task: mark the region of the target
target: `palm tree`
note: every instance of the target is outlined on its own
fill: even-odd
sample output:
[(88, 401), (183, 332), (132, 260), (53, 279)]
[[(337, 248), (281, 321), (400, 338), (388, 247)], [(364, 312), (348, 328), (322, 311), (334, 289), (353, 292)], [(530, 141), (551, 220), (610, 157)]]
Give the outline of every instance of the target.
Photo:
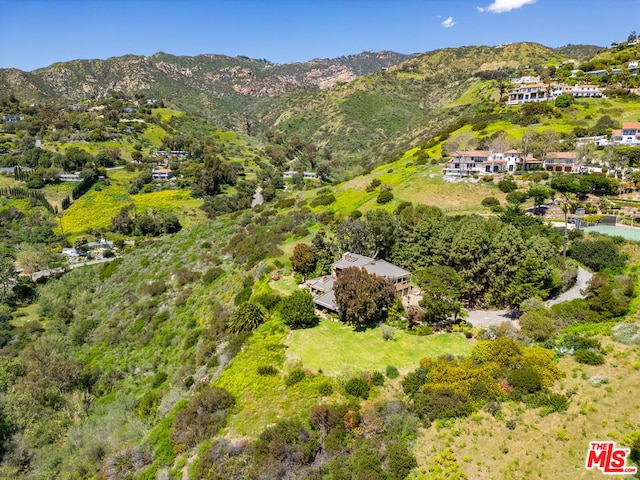
[(576, 194), (569, 192), (562, 192), (559, 201), (559, 205), (564, 214), (564, 218), (565, 226), (564, 230), (563, 253), (563, 257), (566, 257), (567, 244), (568, 240), (568, 214), (574, 211), (580, 204), (580, 203)]

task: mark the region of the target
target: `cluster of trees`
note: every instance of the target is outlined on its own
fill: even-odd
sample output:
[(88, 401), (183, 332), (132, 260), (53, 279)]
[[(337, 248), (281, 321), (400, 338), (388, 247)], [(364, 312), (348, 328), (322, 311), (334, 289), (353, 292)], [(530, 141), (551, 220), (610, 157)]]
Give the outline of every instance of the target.
[(122, 208), (111, 220), (111, 230), (126, 235), (147, 235), (156, 236), (162, 234), (168, 234), (178, 232), (182, 227), (176, 214), (172, 212), (159, 212), (152, 208), (145, 213), (137, 214), (135, 204), (131, 204)]

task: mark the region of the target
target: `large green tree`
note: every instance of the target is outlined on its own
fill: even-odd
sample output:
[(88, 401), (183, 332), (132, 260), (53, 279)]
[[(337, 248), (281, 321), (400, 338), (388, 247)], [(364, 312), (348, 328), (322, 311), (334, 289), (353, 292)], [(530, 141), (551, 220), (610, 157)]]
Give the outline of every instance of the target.
[(290, 261), (292, 264), (293, 270), (306, 277), (313, 273), (316, 267), (317, 255), (309, 245), (303, 243), (299, 243), (295, 245)]
[(453, 268), (444, 266), (433, 266), (422, 269), (416, 273), (416, 279), (422, 293), (422, 298), (419, 305), (424, 309), (424, 318), (428, 323), (442, 326), (447, 323), (450, 318), (455, 323), (462, 310), (462, 305), (460, 298), (462, 291), (462, 279)]
[(296, 290), (290, 295), (282, 300), (280, 308), (280, 315), (284, 323), (293, 328), (302, 328), (311, 326), (316, 322), (315, 311), (315, 305), (311, 294), (305, 290)]

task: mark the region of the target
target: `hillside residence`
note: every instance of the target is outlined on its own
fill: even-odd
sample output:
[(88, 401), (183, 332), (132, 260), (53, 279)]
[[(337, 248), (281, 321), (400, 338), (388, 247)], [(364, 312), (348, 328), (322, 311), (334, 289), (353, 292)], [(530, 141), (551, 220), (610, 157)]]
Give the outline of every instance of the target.
[(595, 85), (573, 85), (575, 86), (561, 84), (523, 83), (518, 87), (510, 90), (507, 104), (512, 105), (518, 105), (533, 102), (553, 101), (562, 94), (567, 94), (575, 98), (596, 97), (602, 97), (602, 92), (599, 86)]
[(86, 104), (72, 104), (67, 106), (70, 111), (84, 111), (88, 109), (88, 105)]
[(163, 169), (158, 169), (152, 170), (152, 179), (158, 181), (171, 179), (173, 176), (172, 170), (168, 168), (161, 168)]
[(640, 145), (640, 122), (628, 122), (622, 124), (622, 129), (616, 129), (612, 131), (612, 143), (616, 144), (620, 144), (632, 146), (636, 146)]
[(522, 151), (516, 150), (510, 150), (503, 152), (503, 158), (506, 163), (506, 169), (508, 172), (538, 170), (541, 166), (542, 162), (530, 155), (524, 155)]
[(543, 168), (548, 171), (557, 172), (569, 173), (578, 171), (576, 163), (577, 157), (577, 152), (548, 152), (543, 163)]
[(59, 181), (81, 181), (82, 179), (79, 173), (61, 173), (58, 178)]
[(303, 172), (291, 171), (287, 171), (283, 173), (283, 178), (292, 178), (298, 173), (302, 173), (304, 179), (313, 179), (317, 178), (317, 174), (314, 172)]
[(127, 114), (134, 113), (136, 112), (136, 109), (131, 107), (126, 107), (128, 108), (124, 108), (123, 112)]
[(505, 162), (503, 153), (494, 153), (482, 150), (471, 150), (469, 151), (460, 151), (454, 152), (451, 159), (443, 171), (444, 175), (466, 177), (476, 174), (481, 175), (496, 173), (505, 170)]
[(161, 156), (168, 157), (170, 156), (175, 157), (183, 157), (187, 156), (191, 154), (192, 153), (188, 151), (176, 150), (171, 151), (159, 150), (161, 151), (156, 151), (152, 153), (152, 156), (155, 157)]
[(511, 79), (511, 83), (514, 84), (536, 84), (540, 83), (540, 76), (522, 76), (522, 77)]
[(24, 166), (18, 166), (16, 167), (0, 167), (0, 174), (7, 174), (11, 176), (13, 176), (15, 172), (16, 168), (17, 168), (22, 171), (27, 172), (33, 171), (32, 170), (32, 168)]
[(344, 269), (352, 267), (360, 268), (365, 270), (369, 273), (385, 278), (393, 284), (397, 294), (402, 296), (409, 295), (412, 289), (410, 281), (411, 273), (384, 260), (380, 260), (357, 254), (347, 252), (343, 254), (341, 259), (332, 264), (331, 275), (307, 280), (306, 284), (314, 297), (314, 302), (319, 306), (334, 311), (338, 311), (333, 289), (334, 283)]
[(3, 117), (3, 121), (12, 123), (21, 121), (24, 118), (16, 115), (4, 115)]

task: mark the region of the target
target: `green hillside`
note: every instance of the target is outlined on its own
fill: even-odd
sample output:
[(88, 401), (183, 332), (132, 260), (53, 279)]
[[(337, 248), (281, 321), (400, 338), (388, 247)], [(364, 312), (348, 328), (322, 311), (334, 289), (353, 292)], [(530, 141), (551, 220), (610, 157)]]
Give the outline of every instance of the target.
[[(548, 74), (570, 56), (593, 66), (619, 67), (637, 54), (637, 45), (595, 52), (589, 45), (552, 49), (528, 42), (497, 47), (461, 47), (405, 57), (388, 51), (289, 65), (215, 55), (179, 57), (166, 54), (59, 63), (39, 72), (0, 71), (0, 80), (16, 87), (11, 94), (0, 92), (0, 165), (6, 169), (0, 179), (0, 477), (20, 479), (385, 479), (472, 479), (601, 478), (601, 472), (584, 468), (589, 441), (611, 441), (631, 451), (626, 466), (640, 465), (640, 434), (634, 378), (640, 365), (637, 273), (640, 248), (635, 242), (565, 227), (580, 206), (590, 223), (615, 215), (620, 229), (637, 221), (640, 147), (579, 145), (580, 136), (609, 135), (624, 122), (640, 122), (640, 102), (632, 75), (611, 73), (599, 80), (606, 97), (513, 106), (504, 104), (512, 76)], [(472, 176), (454, 181), (442, 173), (455, 150), (506, 151), (512, 147), (541, 159), (551, 151), (574, 151), (602, 172), (562, 175), (539, 170)], [(362, 257), (372, 257), (371, 270), (401, 272), (391, 283), (362, 269), (344, 269), (334, 278), (333, 295), (341, 311), (317, 310), (303, 283), (326, 284), (333, 269)], [(308, 75), (337, 71), (345, 75), (332, 86), (309, 82)], [(92, 99), (77, 94), (90, 76), (97, 78)], [(574, 299), (553, 305), (546, 302), (563, 292)], [(61, 181), (62, 172), (79, 172), (83, 180)], [(399, 299), (406, 274), (413, 291)], [(171, 170), (171, 178), (153, 178), (159, 168)], [(530, 213), (541, 204), (551, 210), (547, 216)], [(28, 101), (36, 91), (43, 101), (37, 106)], [(114, 82), (118, 91), (102, 90)]]

